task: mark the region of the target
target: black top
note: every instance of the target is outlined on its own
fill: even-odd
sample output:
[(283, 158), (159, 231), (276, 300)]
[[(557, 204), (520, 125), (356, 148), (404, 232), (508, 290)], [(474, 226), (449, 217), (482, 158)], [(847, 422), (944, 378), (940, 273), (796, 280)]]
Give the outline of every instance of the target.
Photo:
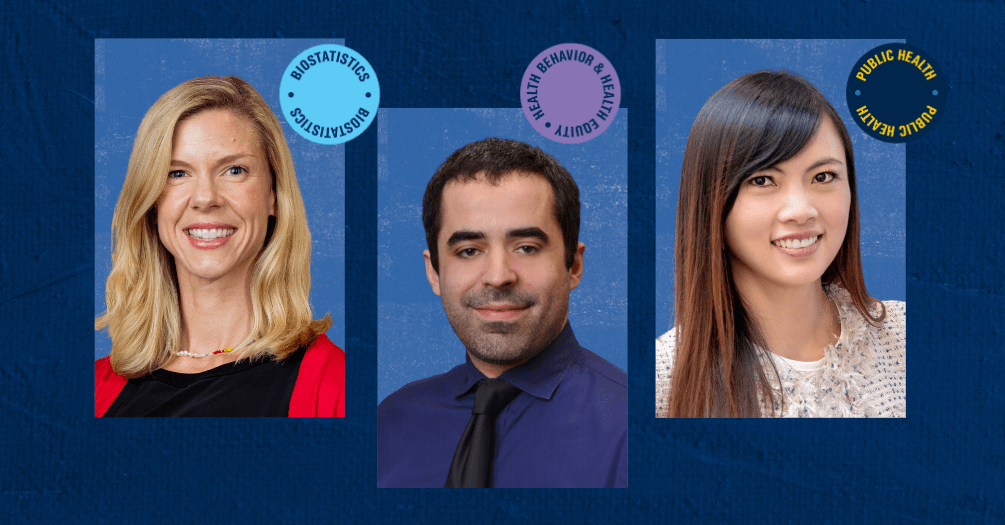
[(307, 347), (302, 347), (282, 361), (276, 362), (269, 357), (230, 363), (196, 374), (178, 373), (160, 369), (142, 377), (130, 379), (107, 411), (105, 417), (125, 416), (129, 417), (144, 416), (163, 417), (178, 416), (199, 417), (287, 417), (292, 394)]

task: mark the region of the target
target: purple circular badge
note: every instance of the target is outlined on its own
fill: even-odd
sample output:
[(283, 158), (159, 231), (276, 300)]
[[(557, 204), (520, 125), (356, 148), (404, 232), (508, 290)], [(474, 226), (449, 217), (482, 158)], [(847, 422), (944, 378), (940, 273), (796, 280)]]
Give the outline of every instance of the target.
[(525, 71), (520, 90), (521, 103), (525, 116), (534, 128), (544, 136), (554, 141), (567, 144), (581, 143), (600, 135), (612, 122), (619, 107), (621, 93), (619, 80), (615, 69), (602, 54), (590, 47), (581, 44), (570, 43), (552, 46), (535, 57)]

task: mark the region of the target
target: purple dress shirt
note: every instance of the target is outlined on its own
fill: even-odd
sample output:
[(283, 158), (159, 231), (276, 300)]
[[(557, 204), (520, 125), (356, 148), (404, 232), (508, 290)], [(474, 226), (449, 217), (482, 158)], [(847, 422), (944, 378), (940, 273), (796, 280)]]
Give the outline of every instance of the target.
[[(536, 357), (499, 376), (523, 390), (500, 414), (497, 421), (496, 453), (492, 476), (492, 487), (627, 487), (627, 374), (594, 353), (580, 347), (568, 322), (560, 335)], [(378, 487), (443, 487), (458, 443), (471, 415), (474, 398), (473, 385), (486, 377), (468, 360), (446, 373), (408, 384), (386, 398), (378, 407)]]

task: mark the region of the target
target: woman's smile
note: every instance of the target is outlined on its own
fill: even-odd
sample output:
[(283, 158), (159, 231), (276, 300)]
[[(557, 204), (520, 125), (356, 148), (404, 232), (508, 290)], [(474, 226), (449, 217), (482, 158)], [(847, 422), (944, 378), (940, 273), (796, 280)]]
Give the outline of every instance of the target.
[(224, 245), (233, 236), (237, 229), (229, 225), (217, 224), (196, 224), (183, 229), (189, 238), (190, 243), (195, 247), (201, 249), (214, 249)]
[(772, 244), (785, 254), (795, 257), (805, 257), (814, 254), (819, 246), (819, 244), (822, 234), (809, 234), (809, 237), (804, 234), (796, 234), (771, 241)]

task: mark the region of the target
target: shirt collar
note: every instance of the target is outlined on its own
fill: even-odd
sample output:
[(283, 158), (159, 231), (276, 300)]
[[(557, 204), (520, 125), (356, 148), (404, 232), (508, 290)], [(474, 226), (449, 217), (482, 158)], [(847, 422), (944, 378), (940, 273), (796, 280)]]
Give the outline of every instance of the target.
[[(558, 337), (536, 356), (528, 361), (506, 371), (500, 377), (529, 394), (542, 399), (550, 399), (570, 367), (580, 357), (581, 349), (568, 320)], [(466, 356), (466, 362), (462, 367), (463, 371), (454, 394), (458, 398), (466, 395), (479, 380), (487, 378), (472, 363), (470, 356)]]

